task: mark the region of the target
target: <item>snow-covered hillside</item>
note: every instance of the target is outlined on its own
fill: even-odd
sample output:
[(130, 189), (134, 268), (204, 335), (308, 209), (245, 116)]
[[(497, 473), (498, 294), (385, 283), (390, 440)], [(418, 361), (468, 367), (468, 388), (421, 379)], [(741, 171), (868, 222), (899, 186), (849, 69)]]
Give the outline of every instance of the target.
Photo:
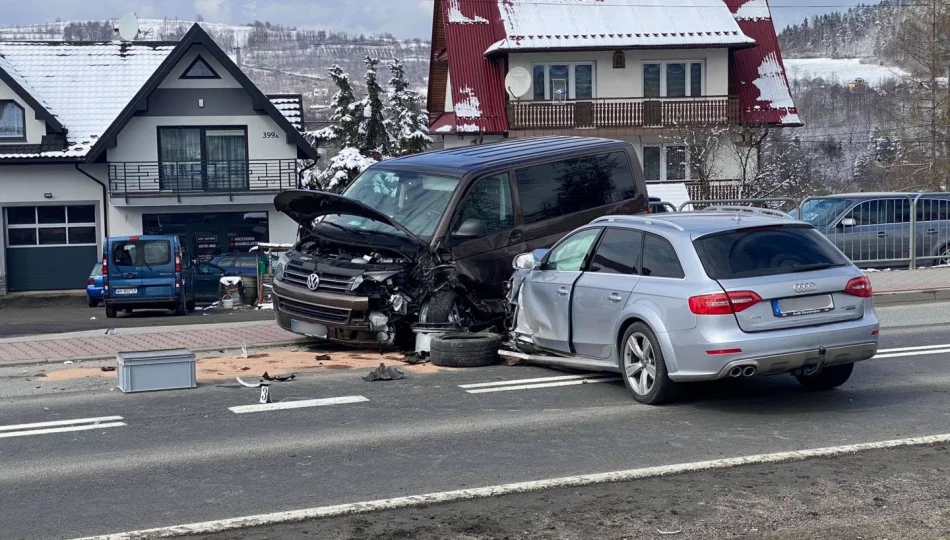
[(785, 65), (790, 79), (812, 79), (821, 78), (827, 82), (844, 85), (857, 79), (863, 79), (868, 85), (876, 87), (889, 80), (911, 76), (908, 72), (898, 67), (867, 63), (857, 58), (844, 59), (826, 58), (809, 58), (805, 59), (785, 59)]

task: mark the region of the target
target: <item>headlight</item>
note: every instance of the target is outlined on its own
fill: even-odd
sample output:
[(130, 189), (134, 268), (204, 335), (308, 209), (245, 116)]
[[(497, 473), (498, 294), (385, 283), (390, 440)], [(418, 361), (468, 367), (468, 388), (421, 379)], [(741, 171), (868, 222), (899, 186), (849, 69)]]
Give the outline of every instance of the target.
[(283, 279), (286, 267), (289, 263), (289, 257), (284, 253), (280, 253), (277, 264), (275, 270), (275, 280), (279, 281)]

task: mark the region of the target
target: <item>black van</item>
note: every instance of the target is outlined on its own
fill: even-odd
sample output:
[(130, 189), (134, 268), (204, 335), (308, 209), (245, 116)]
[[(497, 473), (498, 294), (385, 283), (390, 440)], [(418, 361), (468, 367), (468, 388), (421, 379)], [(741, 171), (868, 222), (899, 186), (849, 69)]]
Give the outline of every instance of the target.
[(297, 333), (348, 344), (391, 344), (397, 339), (411, 343), (413, 324), (461, 326), (475, 330), (499, 323), (505, 314), (504, 288), (512, 272), (512, 261), (518, 254), (550, 246), (568, 232), (602, 215), (644, 213), (649, 205), (641, 166), (631, 143), (606, 139), (574, 137), (512, 138), (496, 143), (432, 152), (383, 161), (365, 170), (342, 195), (302, 190), (285, 191), (275, 198), (275, 206), (300, 224), (299, 240), (293, 250), (283, 255), (275, 268), (274, 307), (279, 325)]

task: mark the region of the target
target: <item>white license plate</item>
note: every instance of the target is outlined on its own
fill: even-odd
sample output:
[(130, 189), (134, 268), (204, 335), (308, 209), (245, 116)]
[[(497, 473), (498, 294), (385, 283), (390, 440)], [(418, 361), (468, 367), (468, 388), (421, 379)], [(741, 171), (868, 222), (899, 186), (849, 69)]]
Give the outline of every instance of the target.
[(291, 331), (311, 337), (322, 339), (326, 339), (328, 335), (328, 327), (324, 325), (312, 323), (291, 319)]
[(126, 288), (124, 289), (115, 289), (115, 294), (118, 295), (131, 295), (139, 293), (137, 288)]
[(772, 301), (773, 313), (776, 317), (784, 317), (806, 315), (826, 312), (834, 310), (834, 303), (831, 295), (818, 295), (814, 296), (791, 298)]

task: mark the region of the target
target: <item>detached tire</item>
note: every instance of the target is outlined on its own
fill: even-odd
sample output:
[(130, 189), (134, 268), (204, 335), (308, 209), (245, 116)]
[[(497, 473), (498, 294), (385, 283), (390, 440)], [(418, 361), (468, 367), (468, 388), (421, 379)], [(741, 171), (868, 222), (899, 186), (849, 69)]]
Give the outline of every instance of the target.
[(810, 391), (826, 391), (831, 390), (840, 386), (847, 382), (853, 371), (854, 363), (840, 365), (823, 368), (821, 372), (816, 375), (807, 376), (799, 374), (796, 378), (802, 387)]
[(494, 365), (499, 362), (498, 351), (502, 342), (501, 336), (494, 334), (449, 333), (434, 337), (431, 342), (430, 357), (431, 363), (436, 366), (461, 368), (468, 367), (480, 367)]

